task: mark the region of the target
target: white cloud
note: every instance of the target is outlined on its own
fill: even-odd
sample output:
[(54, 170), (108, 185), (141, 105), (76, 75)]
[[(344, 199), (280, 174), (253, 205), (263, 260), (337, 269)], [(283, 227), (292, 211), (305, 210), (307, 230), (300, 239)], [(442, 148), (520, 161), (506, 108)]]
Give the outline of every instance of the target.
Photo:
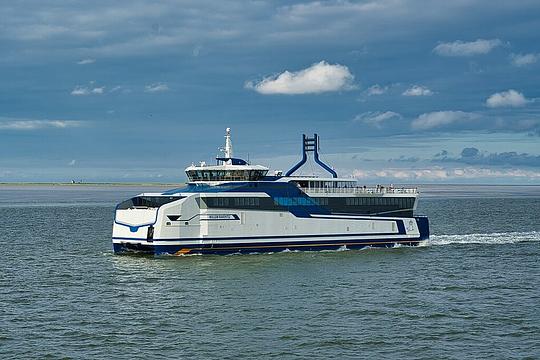
[[(77, 85), (71, 92), (71, 95), (76, 96), (85, 96), (94, 94), (95, 95), (100, 95), (104, 93), (105, 87), (89, 87)], [(91, 84), (93, 83), (92, 81)]]
[(394, 119), (400, 119), (403, 117), (398, 113), (390, 111), (385, 112), (367, 112), (357, 115), (353, 120), (353, 122), (360, 122), (379, 128), (381, 128), (384, 122)]
[(384, 86), (384, 87), (377, 84), (374, 85), (370, 87), (365, 91), (366, 95), (370, 96), (374, 96), (381, 95), (387, 92), (388, 90), (388, 86)]
[(75, 159), (71, 160), (68, 164), (70, 166), (74, 166), (76, 164), (76, 160)]
[(438, 111), (434, 112), (426, 113), (419, 115), (411, 124), (411, 128), (419, 130), (425, 130), (434, 128), (441, 127), (452, 124), (458, 122), (469, 121), (478, 118), (478, 114), (469, 113), (461, 111)]
[(257, 83), (251, 82), (246, 82), (245, 87), (256, 91), (262, 94), (286, 94), (291, 95), (300, 94), (319, 93), (344, 90), (350, 90), (355, 88), (353, 83), (354, 77), (347, 66), (337, 64), (333, 65), (324, 61), (320, 61), (305, 69), (295, 72), (285, 71), (279, 75), (268, 77)]
[(495, 48), (503, 44), (501, 40), (497, 39), (486, 40), (482, 39), (478, 39), (478, 40), (470, 42), (457, 41), (446, 43), (440, 43), (432, 50), (436, 53), (441, 56), (471, 56), (475, 55), (486, 54)]
[(109, 93), (118, 93), (127, 94), (132, 92), (132, 90), (131, 89), (126, 87), (122, 85), (118, 85), (113, 87), (109, 90)]
[(476, 179), (503, 178), (540, 179), (540, 172), (532, 170), (516, 169), (504, 169), (482, 168), (471, 167), (457, 168), (444, 168), (436, 166), (437, 167), (418, 169), (404, 169), (394, 168), (374, 170), (365, 170), (357, 169), (352, 171), (352, 176), (358, 179), (367, 179), (384, 178), (390, 181), (394, 180), (399, 181), (412, 180), (441, 181), (465, 179)]
[(90, 93), (89, 89), (85, 87), (77, 86), (72, 90), (71, 95), (76, 96), (82, 96), (89, 95)]
[(535, 63), (540, 60), (540, 54), (536, 54), (530, 53), (532, 54), (511, 54), (510, 57), (512, 65), (519, 67), (521, 67), (529, 65)]
[(145, 86), (145, 92), (153, 93), (156, 92), (161, 92), (168, 91), (169, 89), (168, 85), (164, 83), (155, 83)]
[(413, 85), (402, 93), (402, 95), (407, 96), (429, 96), (433, 95), (433, 92), (428, 88), (424, 86), (414, 85)]
[(525, 105), (529, 100), (526, 99), (523, 94), (516, 91), (512, 89), (497, 93), (490, 96), (486, 101), (486, 106), (493, 108), (498, 107), (520, 107)]
[(21, 131), (42, 129), (47, 128), (61, 128), (59, 129), (68, 128), (79, 127), (84, 126), (84, 122), (80, 121), (62, 120), (36, 120), (24, 119), (14, 120), (12, 119), (4, 120), (0, 118), (0, 130), (21, 130)]
[(95, 59), (87, 58), (88, 59), (83, 59), (77, 62), (78, 65), (85, 65), (95, 63), (96, 60)]

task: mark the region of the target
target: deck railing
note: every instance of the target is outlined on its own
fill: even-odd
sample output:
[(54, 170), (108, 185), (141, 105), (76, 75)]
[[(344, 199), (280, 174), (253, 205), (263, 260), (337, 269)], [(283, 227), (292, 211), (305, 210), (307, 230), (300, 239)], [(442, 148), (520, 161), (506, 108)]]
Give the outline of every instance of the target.
[(391, 187), (378, 186), (380, 187), (354, 187), (332, 188), (312, 188), (300, 187), (301, 190), (307, 193), (335, 193), (358, 194), (418, 194), (417, 188)]

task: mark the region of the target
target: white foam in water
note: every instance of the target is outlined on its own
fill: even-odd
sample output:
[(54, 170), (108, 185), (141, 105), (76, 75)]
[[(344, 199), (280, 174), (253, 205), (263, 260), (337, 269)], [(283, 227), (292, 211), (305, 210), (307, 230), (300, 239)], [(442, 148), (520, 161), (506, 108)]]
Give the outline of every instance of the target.
[(444, 235), (434, 235), (430, 236), (428, 245), (467, 244), (484, 244), (488, 245), (499, 244), (510, 244), (524, 242), (529, 242), (540, 241), (540, 232), (533, 231), (531, 232), (515, 232), (501, 233), (479, 234)]

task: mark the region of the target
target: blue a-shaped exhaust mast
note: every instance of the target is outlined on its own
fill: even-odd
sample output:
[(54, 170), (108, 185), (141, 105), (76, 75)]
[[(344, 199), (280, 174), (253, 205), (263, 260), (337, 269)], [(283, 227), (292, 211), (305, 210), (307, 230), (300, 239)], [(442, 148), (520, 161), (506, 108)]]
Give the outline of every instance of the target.
[(307, 159), (307, 152), (314, 152), (314, 161), (331, 174), (333, 178), (337, 178), (338, 176), (336, 172), (331, 168), (320, 160), (318, 152), (319, 148), (319, 138), (317, 134), (314, 134), (314, 137), (310, 138), (303, 134), (302, 153), (302, 157), (301, 161), (294, 166), (289, 170), (287, 172), (285, 176), (290, 176), (302, 166), (306, 163)]

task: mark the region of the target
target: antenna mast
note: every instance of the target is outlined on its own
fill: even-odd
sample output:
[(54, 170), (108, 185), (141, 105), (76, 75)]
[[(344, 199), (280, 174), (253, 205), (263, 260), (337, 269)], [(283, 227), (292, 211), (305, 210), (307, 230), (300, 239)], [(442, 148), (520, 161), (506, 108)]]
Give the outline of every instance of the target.
[(226, 128), (226, 133), (225, 137), (226, 141), (225, 142), (224, 157), (230, 159), (233, 157), (233, 150), (231, 138), (231, 130), (230, 128)]

